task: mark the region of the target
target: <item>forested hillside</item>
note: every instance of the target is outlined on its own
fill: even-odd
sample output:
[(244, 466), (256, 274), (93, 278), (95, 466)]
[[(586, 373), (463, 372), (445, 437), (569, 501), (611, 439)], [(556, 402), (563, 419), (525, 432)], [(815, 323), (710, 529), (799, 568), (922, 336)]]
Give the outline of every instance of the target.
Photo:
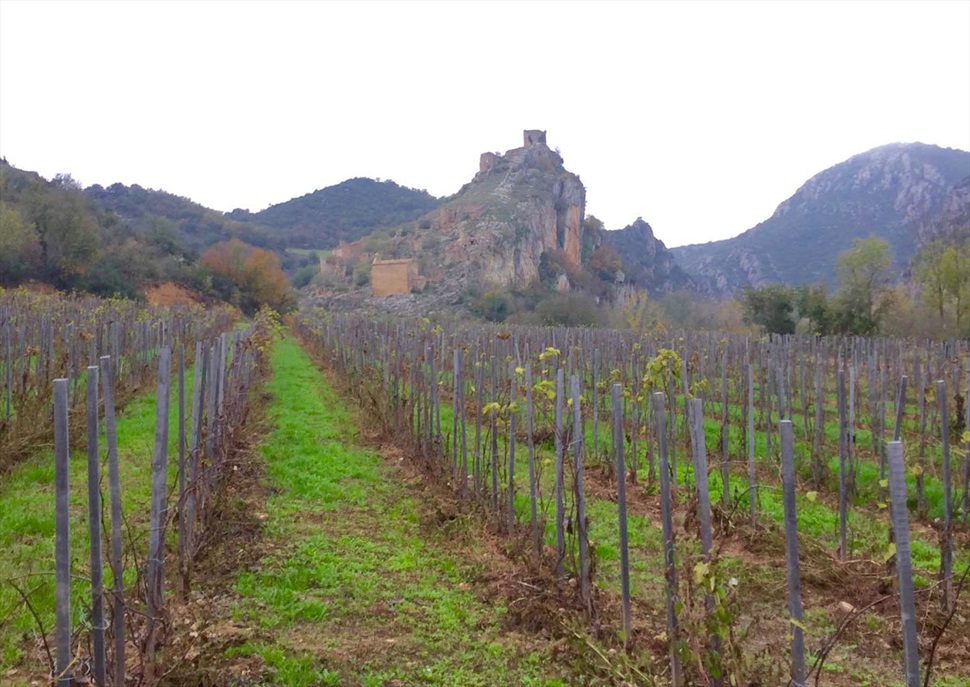
[(205, 274), (195, 264), (197, 256), (179, 243), (170, 228), (154, 223), (139, 231), (115, 214), (99, 206), (81, 190), (80, 185), (68, 175), (59, 175), (49, 182), (36, 173), (20, 170), (2, 161), (0, 168), (0, 285), (13, 286), (26, 279), (37, 279), (60, 289), (88, 291), (96, 294), (138, 296), (141, 286), (156, 281), (172, 281), (206, 292)]
[(200, 252), (216, 242), (237, 238), (249, 244), (265, 248), (278, 249), (283, 247), (284, 243), (275, 233), (256, 223), (239, 221), (228, 218), (224, 213), (207, 208), (188, 199), (164, 191), (144, 188), (136, 184), (128, 186), (116, 182), (106, 188), (99, 185), (93, 185), (84, 189), (84, 193), (99, 207), (114, 213), (134, 230), (147, 235), (165, 235), (177, 239), (180, 244), (192, 250)]
[(95, 186), (85, 191), (70, 175), (58, 175), (50, 182), (34, 172), (20, 170), (3, 161), (0, 165), (0, 287), (13, 287), (28, 281), (38, 281), (63, 291), (82, 291), (104, 296), (121, 295), (140, 299), (153, 284), (175, 284), (189, 291), (194, 299), (226, 301), (251, 313), (266, 303), (284, 311), (293, 303), (277, 254), (250, 244), (273, 245), (259, 228), (226, 219), (223, 215), (171, 194), (117, 184), (105, 189)]

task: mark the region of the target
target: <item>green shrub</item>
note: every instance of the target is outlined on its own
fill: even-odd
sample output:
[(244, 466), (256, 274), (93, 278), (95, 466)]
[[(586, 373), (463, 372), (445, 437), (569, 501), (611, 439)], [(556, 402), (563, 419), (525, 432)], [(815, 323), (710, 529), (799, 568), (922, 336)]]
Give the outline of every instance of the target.
[(607, 325), (606, 310), (598, 305), (594, 298), (582, 293), (554, 294), (540, 302), (535, 309), (536, 316), (544, 326), (603, 326)]

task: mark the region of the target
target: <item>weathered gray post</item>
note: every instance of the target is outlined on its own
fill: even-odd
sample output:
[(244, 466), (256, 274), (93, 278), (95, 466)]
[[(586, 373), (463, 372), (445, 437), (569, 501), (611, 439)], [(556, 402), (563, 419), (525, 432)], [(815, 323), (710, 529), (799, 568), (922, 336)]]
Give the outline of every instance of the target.
[(908, 522), (905, 474), (902, 443), (898, 440), (894, 440), (888, 444), (889, 480), (890, 494), (893, 505), (892, 514), (892, 523), (895, 534), (896, 554), (896, 567), (899, 585), (900, 607), (903, 638), (903, 661), (907, 687), (919, 687), (920, 683), (919, 676), (920, 672), (912, 571), (910, 534)]
[(655, 392), (653, 396), (656, 418), (660, 483), (661, 511), (664, 551), (664, 570), (666, 597), (667, 630), (671, 672), (671, 686), (680, 687), (682, 683), (682, 673), (679, 659), (675, 650), (678, 634), (678, 624), (676, 612), (677, 581), (674, 554), (674, 533), (672, 519), (671, 478), (671, 467), (668, 462), (667, 451), (666, 420), (664, 392)]
[(573, 434), (572, 439), (574, 450), (574, 490), (577, 525), (577, 535), (580, 564), (580, 593), (588, 615), (592, 616), (592, 602), (587, 528), (583, 479), (583, 439), (580, 389), (578, 376), (574, 375), (571, 378), (571, 393), (573, 405)]
[(152, 483), (149, 540), (149, 554), (147, 564), (147, 612), (146, 653), (149, 665), (149, 670), (153, 670), (154, 651), (160, 611), (162, 606), (162, 598), (164, 567), (164, 534), (166, 518), (166, 495), (169, 392), (171, 372), (171, 349), (166, 346), (160, 349), (158, 357), (159, 368), (156, 401), (155, 441), (152, 465)]
[(941, 432), (942, 466), (942, 476), (944, 496), (944, 527), (941, 545), (941, 575), (944, 594), (944, 603), (947, 612), (951, 612), (955, 603), (953, 595), (952, 572), (952, 494), (949, 434), (949, 422), (946, 393), (946, 384), (944, 380), (937, 380), (936, 387), (938, 400)]
[(847, 501), (847, 486), (846, 463), (847, 445), (850, 440), (846, 426), (845, 371), (840, 367), (837, 373), (837, 400), (839, 419), (839, 498), (838, 504), (839, 516), (839, 555), (843, 560), (847, 555), (846, 537)]
[(525, 370), (527, 431), (528, 463), (530, 486), (530, 523), (533, 542), (534, 552), (537, 557), (541, 555), (542, 547), (542, 534), (539, 529), (537, 513), (538, 491), (537, 476), (535, 460), (534, 431), (534, 407), (532, 385), (531, 364), (527, 364)]
[(592, 387), (591, 391), (592, 405), (592, 421), (593, 425), (592, 429), (593, 455), (594, 460), (597, 460), (599, 454), (598, 425), (599, 417), (598, 412), (599, 408), (598, 383), (598, 375), (599, 353), (598, 347), (592, 350), (591, 371), (591, 377)]
[(631, 621), (628, 534), (627, 529), (627, 511), (625, 490), (624, 437), (622, 411), (622, 386), (616, 382), (612, 387), (612, 431), (617, 480), (617, 499), (618, 509), (622, 610), (623, 634), (625, 644), (629, 645), (631, 637)]
[(188, 588), (189, 570), (189, 562), (193, 555), (197, 496), (201, 487), (200, 455), (202, 448), (202, 431), (206, 382), (208, 365), (208, 357), (205, 353), (206, 347), (201, 341), (196, 343), (196, 350), (191, 413), (191, 434), (188, 458), (188, 491), (186, 495), (185, 512), (186, 529), (185, 534), (186, 540), (184, 549), (186, 553), (182, 574), (183, 578), (183, 588)]
[(113, 395), (113, 376), (112, 359), (108, 356), (102, 356), (99, 360), (102, 391), (104, 399), (104, 413), (109, 481), (111, 537), (110, 561), (113, 579), (112, 630), (114, 649), (113, 685), (125, 685), (124, 591), (123, 566), (122, 515), (114, 400)]
[(460, 349), (456, 346), (453, 350), (452, 381), (452, 432), (451, 437), (452, 467), (452, 474), (455, 481), (455, 488), (463, 492), (468, 473), (462, 476), (460, 482), (458, 478), (460, 465), (458, 435), (459, 431), (459, 422), (461, 407), (461, 370)]
[(789, 612), (791, 620), (792, 654), (791, 683), (797, 685), (804, 685), (804, 640), (802, 628), (803, 615), (802, 609), (796, 507), (795, 502), (795, 482), (793, 426), (791, 420), (782, 420), (780, 426), (782, 457), (783, 499), (786, 548), (786, 562)]
[(498, 414), (494, 407), (496, 403), (497, 373), (498, 357), (493, 357), (489, 364), (490, 368), (490, 403), (494, 406), (490, 412), (490, 454), (491, 490), (490, 499), (493, 512), (498, 514), (498, 455), (497, 422)]
[[(698, 517), (702, 559), (705, 563), (709, 561), (712, 547), (712, 521), (707, 470), (707, 461), (703, 417), (703, 398), (690, 399), (691, 408), (690, 417), (692, 425), (692, 448), (695, 483), (698, 499)], [(712, 654), (719, 655), (719, 639), (716, 634), (710, 638)], [(705, 595), (706, 606), (709, 613), (713, 610), (713, 599), (708, 591)], [(712, 678), (710, 683), (712, 687), (720, 687), (723, 683), (723, 678)]]
[(721, 368), (721, 413), (720, 436), (721, 461), (720, 468), (722, 484), (722, 506), (726, 509), (730, 507), (729, 433), (728, 420), (727, 364), (727, 347), (722, 351)]
[(515, 482), (514, 478), (515, 468), (515, 445), (516, 441), (515, 426), (516, 411), (515, 407), (516, 391), (516, 384), (514, 368), (514, 361), (509, 361), (509, 379), (510, 389), (508, 410), (509, 415), (508, 453), (507, 476), (507, 526), (509, 534), (513, 532), (515, 520)]
[(180, 343), (178, 350), (178, 409), (178, 465), (177, 469), (178, 485), (178, 552), (180, 569), (184, 571), (186, 564), (186, 477), (186, 439), (185, 416), (185, 375), (184, 344)]
[(966, 383), (964, 397), (964, 436), (969, 437), (964, 441), (963, 468), (963, 490), (961, 503), (965, 516), (965, 520), (970, 521), (970, 355), (965, 360)]
[(98, 366), (87, 366), (86, 395), (87, 454), (90, 556), (91, 572), (91, 590), (92, 608), (91, 613), (93, 678), (99, 687), (106, 687), (105, 656), (105, 630), (103, 602), (103, 577), (101, 539), (101, 511), (98, 436)]
[(564, 524), (565, 510), (563, 493), (564, 487), (564, 426), (563, 418), (565, 401), (564, 378), (564, 370), (559, 366), (557, 373), (556, 393), (554, 414), (555, 434), (555, 478), (554, 491), (556, 511), (556, 522), (555, 526), (556, 540), (557, 571), (561, 572), (565, 554)]
[(752, 366), (749, 362), (746, 367), (747, 395), (747, 424), (746, 428), (747, 450), (747, 457), (749, 512), (750, 522), (753, 527), (757, 524), (757, 484), (755, 462), (754, 410), (753, 400), (753, 373)]
[(55, 669), (58, 687), (71, 687), (73, 679), (70, 669), (72, 664), (71, 647), (70, 578), (71, 569), (69, 526), (69, 489), (68, 378), (54, 379), (55, 481), (55, 572), (56, 664)]

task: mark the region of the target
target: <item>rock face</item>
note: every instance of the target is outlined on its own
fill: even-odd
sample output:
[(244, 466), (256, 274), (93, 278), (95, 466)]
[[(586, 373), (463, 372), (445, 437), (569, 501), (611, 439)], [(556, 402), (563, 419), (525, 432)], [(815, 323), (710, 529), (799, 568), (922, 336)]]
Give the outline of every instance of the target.
[(959, 240), (970, 239), (970, 175), (952, 188), (944, 200), (938, 215), (920, 223), (918, 235), (921, 244), (940, 239), (954, 239)]
[(672, 254), (661, 240), (656, 238), (650, 225), (641, 218), (637, 218), (634, 222), (623, 229), (603, 232), (602, 244), (613, 248), (623, 263), (624, 279), (627, 291), (632, 287), (644, 289), (650, 293), (669, 293), (675, 290), (692, 286), (692, 281), (676, 262)]
[(438, 236), (445, 250), (445, 262), (462, 267), (466, 282), (490, 286), (526, 285), (538, 279), (540, 258), (544, 252), (557, 252), (564, 264), (578, 268), (582, 260), (584, 237), (585, 189), (578, 176), (567, 171), (560, 156), (545, 144), (545, 131), (525, 131), (524, 138), (525, 146), (507, 151), (504, 155), (485, 153), (481, 156), (479, 173), (431, 217), (431, 231)]
[(834, 285), (837, 255), (850, 247), (853, 239), (875, 234), (888, 241), (893, 251), (897, 272), (902, 273), (920, 242), (920, 227), (930, 217), (939, 216), (952, 187), (970, 174), (970, 152), (917, 143), (888, 145), (859, 154), (812, 177), (792, 197), (780, 204), (771, 218), (729, 240), (673, 248), (672, 252), (677, 261), (708, 293), (729, 294), (746, 287), (776, 282), (792, 285), (819, 283)]

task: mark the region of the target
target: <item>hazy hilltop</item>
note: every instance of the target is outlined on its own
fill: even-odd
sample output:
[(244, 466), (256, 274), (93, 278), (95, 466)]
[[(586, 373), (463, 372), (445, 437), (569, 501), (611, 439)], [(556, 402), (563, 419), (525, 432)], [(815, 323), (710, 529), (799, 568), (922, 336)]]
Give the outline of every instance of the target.
[(781, 203), (770, 218), (732, 239), (673, 248), (672, 253), (683, 268), (700, 282), (702, 289), (715, 294), (731, 294), (745, 287), (776, 283), (795, 285), (820, 283), (834, 285), (836, 257), (851, 246), (853, 239), (875, 235), (887, 240), (894, 254), (896, 274), (902, 275), (921, 243), (920, 228), (931, 224), (951, 201), (951, 191), (970, 174), (970, 152), (917, 143), (887, 145), (856, 155), (810, 178), (792, 197)]
[(392, 181), (379, 181), (367, 178), (352, 178), (335, 185), (320, 189), (253, 213), (238, 208), (227, 215), (231, 219), (269, 227), (290, 247), (307, 248), (332, 248), (342, 241), (351, 242), (373, 232), (392, 227), (418, 218), (439, 206), (442, 202), (425, 191), (401, 186)]

